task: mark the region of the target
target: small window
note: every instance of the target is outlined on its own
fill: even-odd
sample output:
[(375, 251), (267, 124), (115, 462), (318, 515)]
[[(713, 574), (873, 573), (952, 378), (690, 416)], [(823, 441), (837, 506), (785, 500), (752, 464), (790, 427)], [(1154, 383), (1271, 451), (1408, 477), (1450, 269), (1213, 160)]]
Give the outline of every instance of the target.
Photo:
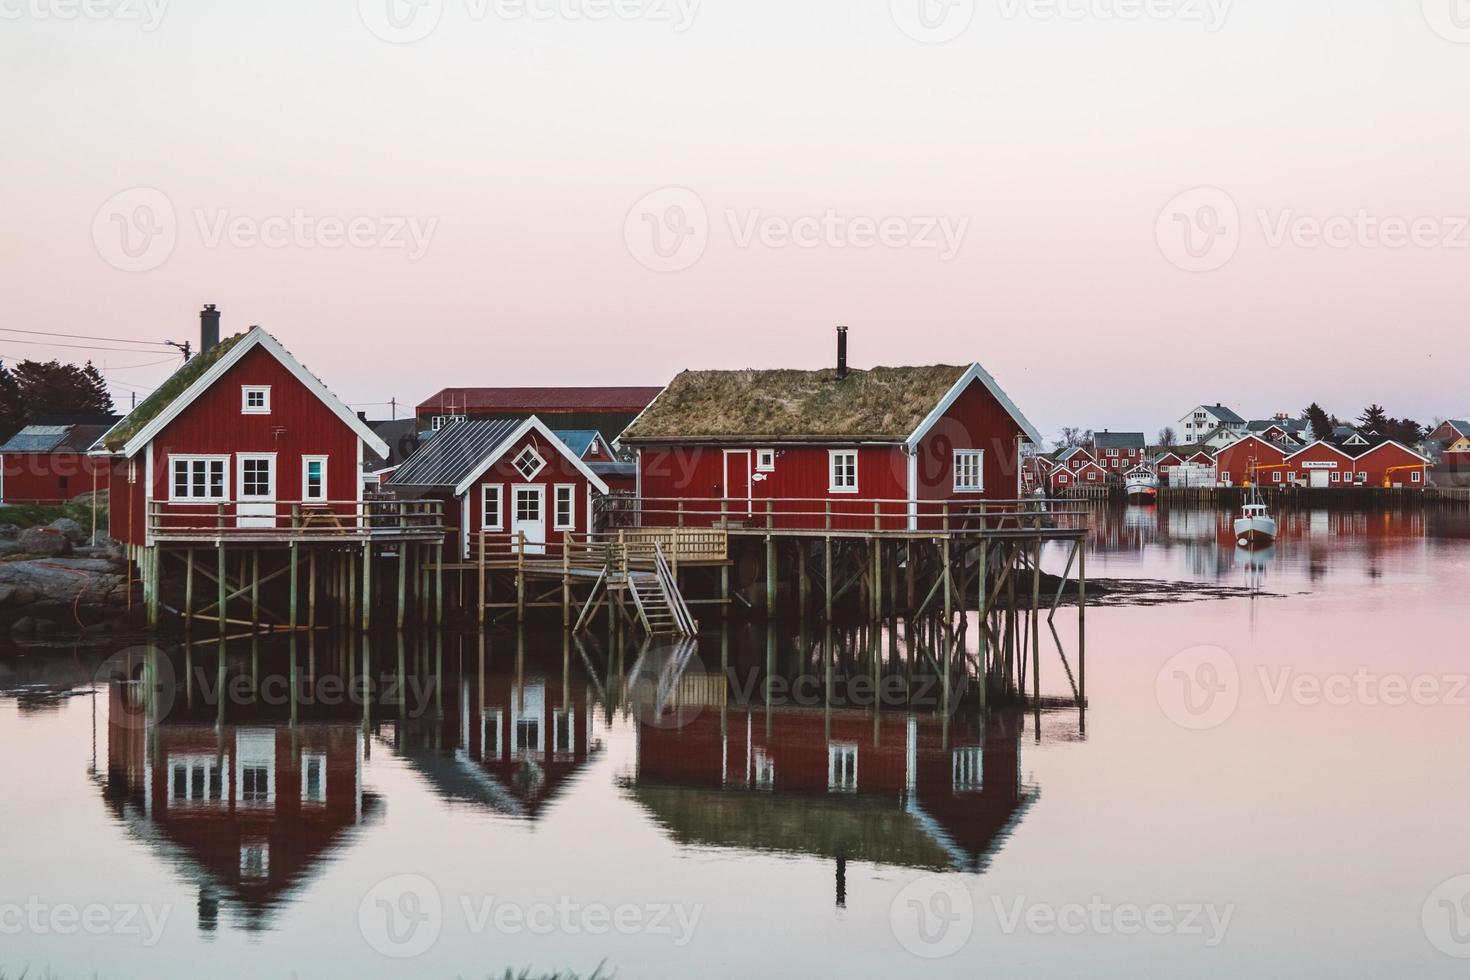
[(309, 456), (303, 458), (302, 498), (304, 502), (323, 502), (327, 500), (327, 456)]
[(1330, 481), (1334, 483), (1338, 483), (1341, 479), (1341, 475), (1337, 472), (1332, 472), (1330, 475)]
[(756, 456), (756, 470), (759, 472), (773, 472), (775, 467), (775, 453), (774, 449), (758, 449)]
[(443, 428), (458, 421), (464, 421), (467, 417), (463, 415), (436, 415), (431, 418), (431, 429), (436, 432)]
[(554, 530), (571, 530), (575, 528), (575, 485), (556, 485), (555, 493)]
[(502, 530), (504, 526), (502, 502), (503, 492), (502, 486), (498, 484), (488, 484), (482, 486), (482, 530)]
[(302, 777), (301, 800), (307, 803), (326, 803), (326, 756), (322, 754), (308, 754), (302, 756)]
[(954, 454), (954, 490), (958, 492), (980, 492), (984, 490), (984, 450), (956, 450)]
[(1366, 471), (1359, 471), (1357, 474), (1357, 478), (1359, 482), (1366, 482), (1367, 478), (1367, 474)]
[(1089, 471), (1087, 474), (1087, 478), (1089, 482), (1096, 482), (1097, 478), (1097, 471)]
[(268, 500), (274, 498), (274, 456), (240, 456), (240, 499), (263, 499)]
[(528, 446), (513, 460), (513, 466), (522, 477), (529, 480), (543, 469), (546, 463), (533, 447)]
[(981, 790), (983, 785), (983, 749), (978, 746), (955, 749), (952, 754), (952, 789), (956, 792), (972, 792)]
[(269, 386), (242, 386), (242, 413), (256, 415), (269, 414), (271, 410), (270, 405), (270, 394), (271, 390)]
[(1411, 473), (1411, 482), (1417, 483), (1422, 482), (1422, 472), (1417, 470)]
[(1298, 475), (1296, 471), (1291, 471), (1288, 475), (1289, 482), (1295, 483), (1297, 481)]
[(858, 489), (857, 462), (857, 451), (834, 450), (829, 453), (830, 476), (829, 491), (835, 493), (856, 493)]
[(838, 792), (855, 792), (858, 785), (858, 746), (854, 744), (829, 744), (829, 791)]
[(1282, 472), (1278, 470), (1273, 472), (1273, 482), (1278, 483), (1282, 482)]

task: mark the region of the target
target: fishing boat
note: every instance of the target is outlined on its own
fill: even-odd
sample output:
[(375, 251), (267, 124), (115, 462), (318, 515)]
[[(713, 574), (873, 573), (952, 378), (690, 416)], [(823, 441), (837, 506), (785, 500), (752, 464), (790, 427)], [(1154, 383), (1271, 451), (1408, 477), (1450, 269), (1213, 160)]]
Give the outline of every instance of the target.
[(1157, 475), (1150, 469), (1144, 466), (1139, 466), (1125, 473), (1125, 489), (1127, 498), (1132, 501), (1145, 502), (1153, 502), (1158, 498), (1159, 482)]
[(1247, 546), (1269, 544), (1275, 540), (1277, 533), (1277, 522), (1269, 515), (1267, 507), (1260, 496), (1258, 488), (1253, 486), (1250, 493), (1241, 509), (1241, 516), (1234, 521), (1234, 529), (1237, 541)]

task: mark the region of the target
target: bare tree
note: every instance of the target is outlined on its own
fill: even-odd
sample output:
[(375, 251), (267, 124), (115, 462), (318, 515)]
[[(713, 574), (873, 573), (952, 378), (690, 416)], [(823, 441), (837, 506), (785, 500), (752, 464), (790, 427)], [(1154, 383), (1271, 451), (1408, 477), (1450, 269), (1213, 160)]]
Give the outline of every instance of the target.
[(1176, 444), (1177, 435), (1175, 429), (1170, 426), (1165, 426), (1158, 432), (1157, 437), (1159, 445), (1167, 447), (1172, 446)]
[(1059, 437), (1056, 441), (1056, 449), (1061, 450), (1089, 445), (1093, 440), (1092, 430), (1068, 426), (1060, 429)]

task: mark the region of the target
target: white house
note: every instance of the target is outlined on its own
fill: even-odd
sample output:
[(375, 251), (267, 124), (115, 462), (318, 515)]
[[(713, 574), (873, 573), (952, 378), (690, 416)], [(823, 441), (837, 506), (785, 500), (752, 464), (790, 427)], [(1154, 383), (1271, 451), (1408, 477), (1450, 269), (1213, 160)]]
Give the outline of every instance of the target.
[(1247, 424), (1246, 420), (1232, 410), (1221, 404), (1216, 403), (1212, 405), (1200, 405), (1186, 413), (1178, 421), (1177, 435), (1181, 443), (1192, 444), (1205, 441), (1206, 437), (1218, 428), (1223, 427), (1243, 435)]

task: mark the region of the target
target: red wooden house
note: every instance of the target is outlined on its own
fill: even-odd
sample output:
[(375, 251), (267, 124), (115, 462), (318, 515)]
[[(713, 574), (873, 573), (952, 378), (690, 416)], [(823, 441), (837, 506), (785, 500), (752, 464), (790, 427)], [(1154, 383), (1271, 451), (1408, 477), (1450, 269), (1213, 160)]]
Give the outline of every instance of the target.
[(93, 452), (111, 458), (110, 536), (135, 547), (151, 545), (155, 534), (200, 528), (257, 534), (292, 525), (304, 508), (342, 516), (355, 514), (362, 499), (364, 454), (389, 455), (385, 443), (267, 332), (258, 327), (218, 342), (218, 312), (206, 307), (202, 349), (137, 408), (104, 435)]
[(1073, 470), (1079, 470), (1089, 462), (1096, 463), (1096, 459), (1085, 447), (1073, 446), (1062, 451), (1057, 458), (1058, 463)]
[(1142, 432), (1112, 432), (1105, 430), (1094, 434), (1093, 457), (1098, 464), (1116, 478), (1122, 479), (1123, 474), (1146, 461), (1146, 438)]
[(840, 334), (837, 370), (686, 371), (677, 376), (620, 438), (638, 453), (638, 491), (645, 525), (725, 521), (788, 528), (856, 527), (889, 530), (938, 528), (946, 512), (956, 516), (986, 501), (1010, 501), (1020, 497), (1021, 443), (1042, 444), (1040, 434), (981, 365), (847, 369), (844, 334)]
[(1078, 488), (1100, 487), (1106, 485), (1109, 475), (1092, 459), (1080, 460), (1080, 465), (1075, 469), (1058, 465), (1051, 475), (1051, 486), (1053, 493), (1059, 494)]
[(1287, 481), (1282, 466), (1286, 461), (1285, 451), (1280, 444), (1260, 436), (1252, 435), (1240, 439), (1221, 449), (1215, 457), (1216, 475), (1217, 482), (1225, 486), (1266, 485), (1281, 484)]
[(1433, 464), (1429, 458), (1393, 440), (1384, 440), (1359, 453), (1355, 461), (1357, 481), (1371, 487), (1387, 487), (1421, 488), (1425, 485), (1427, 468)]
[(51, 425), (38, 424), (26, 426), (0, 447), (0, 504), (55, 503), (70, 500), (85, 493), (108, 490), (111, 472), (106, 462), (88, 455), (90, 447), (110, 426), (93, 424), (73, 424)]
[(534, 416), (528, 419), (473, 419), (456, 422), (438, 432), (392, 474), (389, 489), (444, 501), (444, 522), (450, 531), (450, 552), (466, 559), (479, 556), (477, 541), (487, 542), (487, 553), (508, 554), (523, 535), (527, 554), (559, 553), (566, 536), (593, 531), (594, 494), (608, 494), (608, 485), (548, 427)]
[(1319, 440), (1311, 443), (1285, 456), (1286, 470), (1283, 479), (1289, 483), (1318, 488), (1329, 488), (1355, 485), (1357, 466), (1354, 450), (1340, 447), (1329, 442)]

